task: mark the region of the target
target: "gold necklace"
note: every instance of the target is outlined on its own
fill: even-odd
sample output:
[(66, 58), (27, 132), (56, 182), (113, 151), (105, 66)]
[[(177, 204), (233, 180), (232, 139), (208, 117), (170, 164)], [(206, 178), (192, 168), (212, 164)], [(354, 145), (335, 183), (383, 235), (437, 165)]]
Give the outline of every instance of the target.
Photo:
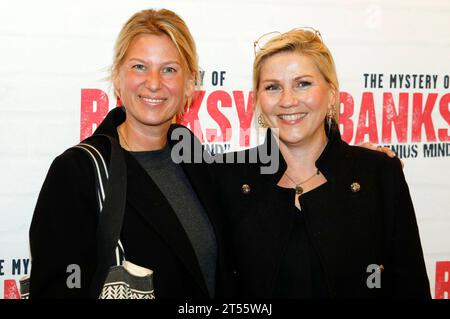
[(132, 150), (128, 143), (127, 142), (126, 138), (124, 137), (120, 130), (121, 129), (117, 129), (118, 132), (120, 136), (125, 143), (129, 151), (133, 151)]
[(318, 172), (313, 173), (315, 174), (305, 180), (299, 183), (296, 183), (286, 172), (284, 173), (288, 178), (295, 186), (295, 188), (294, 188), (297, 195), (301, 195), (302, 194), (304, 190), (300, 185), (301, 185), (307, 182), (316, 176), (320, 175), (320, 172), (318, 168), (317, 171)]

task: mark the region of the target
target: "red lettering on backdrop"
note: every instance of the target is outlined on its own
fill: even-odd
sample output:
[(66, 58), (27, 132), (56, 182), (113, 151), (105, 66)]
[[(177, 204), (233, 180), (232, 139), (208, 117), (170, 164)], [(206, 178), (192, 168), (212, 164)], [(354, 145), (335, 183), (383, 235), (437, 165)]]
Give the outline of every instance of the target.
[(208, 97), (207, 102), (207, 110), (209, 114), (216, 122), (220, 128), (221, 134), (219, 137), (216, 129), (212, 128), (206, 128), (206, 138), (208, 142), (226, 142), (230, 141), (232, 133), (231, 129), (231, 125), (228, 119), (219, 111), (218, 106), (219, 102), (221, 105), (221, 107), (232, 107), (232, 100), (230, 96), (227, 92), (220, 90), (212, 92)]
[(407, 143), (408, 114), (408, 103), (409, 97), (408, 93), (399, 93), (399, 101), (398, 114), (396, 110), (394, 99), (392, 93), (383, 93), (383, 110), (382, 137), (382, 143), (392, 143), (392, 125), (394, 125), (397, 137), (399, 143)]
[[(450, 108), (449, 110), (450, 102), (450, 93), (447, 93), (441, 98), (439, 108), (440, 106), (440, 112), (445, 121), (450, 125)], [(450, 141), (450, 136), (448, 131), (450, 130), (446, 129), (438, 129), (438, 136), (440, 141)]]
[(425, 126), (425, 131), (427, 138), (428, 142), (436, 142), (436, 137), (434, 129), (433, 122), (431, 117), (431, 113), (434, 107), (438, 94), (434, 93), (429, 94), (426, 101), (424, 109), (422, 111), (422, 107), (423, 93), (413, 93), (413, 108), (412, 131), (412, 142), (421, 142), (422, 138), (422, 126)]
[(4, 299), (20, 299), (20, 294), (17, 287), (16, 280), (12, 279), (9, 279), (4, 281)]
[(201, 104), (205, 95), (205, 91), (196, 91), (192, 102), (188, 111), (184, 113), (181, 118), (177, 118), (177, 122), (182, 125), (189, 127), (200, 141), (204, 143), (203, 135), (198, 114)]
[(109, 110), (109, 104), (108, 95), (104, 91), (97, 89), (81, 89), (81, 113), (80, 136), (80, 141), (92, 135), (95, 128), (93, 127), (95, 124), (96, 128), (102, 121), (107, 114)]
[(447, 293), (447, 298), (450, 298), (450, 261), (442, 261), (440, 262), (436, 262), (436, 266), (435, 287), (435, 299), (444, 299), (445, 297), (445, 293)]
[(353, 128), (354, 124), (352, 118), (354, 111), (354, 101), (352, 96), (348, 93), (344, 92), (340, 92), (340, 103), (339, 118), (339, 122), (342, 134), (341, 138), (349, 144), (353, 137)]
[[(373, 93), (369, 92), (364, 92), (362, 98), (361, 107), (359, 117), (358, 125), (355, 138), (355, 144), (357, 145), (363, 143), (365, 138), (365, 135), (369, 135), (369, 142), (373, 143), (378, 144), (378, 135), (375, 112)], [(366, 126), (367, 120), (368, 118), (368, 123)]]
[[(214, 91), (208, 97), (206, 104), (208, 114), (215, 120), (220, 129), (220, 136), (217, 129), (211, 128), (206, 129), (206, 142), (225, 142), (230, 141), (232, 132), (229, 119), (219, 109), (219, 102), (221, 107), (231, 107), (234, 100), (239, 121), (239, 136), (240, 146), (248, 147), (250, 143), (250, 129), (254, 115), (253, 102), (253, 92), (249, 91), (247, 103), (246, 103), (243, 91), (233, 91), (233, 98), (226, 91)], [(409, 99), (409, 93), (399, 93), (397, 109), (393, 94), (386, 92), (383, 96), (382, 134), (381, 138), (383, 143), (392, 143), (392, 127), (394, 127), (399, 143), (408, 143)], [(410, 142), (422, 142), (422, 127), (425, 126), (426, 142), (436, 142), (436, 132), (440, 141), (450, 141), (449, 127), (439, 128), (435, 131), (431, 114), (438, 97), (436, 93), (428, 94), (423, 108), (423, 93), (414, 93), (412, 107), (412, 137)], [(107, 114), (109, 110), (108, 95), (100, 89), (81, 89), (81, 110), (80, 139), (82, 140), (90, 136)], [(363, 92), (354, 143), (358, 144), (364, 141), (367, 134), (371, 143), (378, 143), (379, 139), (375, 114), (374, 97), (372, 92)], [(350, 143), (353, 138), (355, 125), (352, 119), (355, 109), (353, 96), (346, 92), (340, 92), (340, 99), (339, 122), (343, 140)], [(190, 108), (181, 119), (177, 117), (177, 122), (189, 127), (203, 144), (205, 140), (199, 117), (199, 111), (206, 93), (205, 91), (196, 91)], [(446, 93), (439, 101), (439, 111), (443, 120), (450, 126), (450, 93)], [(116, 104), (120, 106), (120, 99)]]
[(248, 97), (247, 105), (246, 107), (243, 91), (233, 91), (233, 96), (235, 101), (237, 113), (238, 115), (240, 128), (239, 131), (239, 136), (240, 146), (248, 147), (250, 143), (250, 130), (251, 124), (253, 117), (254, 112), (253, 103), (253, 93), (254, 92), (250, 91)]

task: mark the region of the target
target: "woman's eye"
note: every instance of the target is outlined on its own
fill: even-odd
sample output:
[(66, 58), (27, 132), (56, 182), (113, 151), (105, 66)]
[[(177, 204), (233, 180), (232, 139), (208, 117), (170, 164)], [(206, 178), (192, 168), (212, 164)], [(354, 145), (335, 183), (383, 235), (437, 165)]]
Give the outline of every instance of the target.
[(135, 66), (134, 64), (132, 68), (137, 70), (140, 71), (145, 71), (146, 69), (145, 65), (141, 64), (136, 64)]
[(274, 84), (270, 84), (270, 85), (265, 86), (265, 90), (268, 91), (274, 91), (279, 89), (279, 85)]
[(166, 67), (162, 69), (162, 73), (171, 73), (176, 72), (176, 69), (172, 67)]
[(303, 87), (307, 87), (311, 85), (311, 82), (307, 81), (301, 81), (298, 83), (298, 87), (303, 88)]

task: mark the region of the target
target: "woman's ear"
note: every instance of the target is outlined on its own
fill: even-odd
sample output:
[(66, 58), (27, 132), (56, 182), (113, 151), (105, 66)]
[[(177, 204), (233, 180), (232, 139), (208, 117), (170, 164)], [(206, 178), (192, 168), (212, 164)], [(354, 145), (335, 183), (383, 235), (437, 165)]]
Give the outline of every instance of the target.
[(329, 99), (330, 103), (328, 104), (335, 106), (337, 104), (339, 96), (338, 98), (337, 94), (338, 94), (337, 90), (334, 85), (330, 83), (329, 86), (330, 87), (329, 92)]

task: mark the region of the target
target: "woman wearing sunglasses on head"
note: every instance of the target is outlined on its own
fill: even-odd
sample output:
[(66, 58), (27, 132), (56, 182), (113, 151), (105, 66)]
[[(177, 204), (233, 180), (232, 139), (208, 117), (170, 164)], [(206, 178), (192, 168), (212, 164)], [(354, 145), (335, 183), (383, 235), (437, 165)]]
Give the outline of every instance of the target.
[(259, 157), (255, 164), (217, 164), (216, 175), (217, 192), (227, 195), (223, 203), (229, 222), (238, 283), (238, 292), (244, 297), (275, 298), (430, 298), (430, 290), (413, 206), (399, 159), (365, 148), (350, 146), (341, 139), (337, 123), (339, 100), (339, 86), (332, 55), (323, 42), (319, 31), (307, 27), (283, 33), (265, 35), (271, 37), (266, 43), (255, 42), (255, 57), (253, 69), (253, 84), (255, 113), (261, 126), (268, 127), (265, 143), (259, 147), (234, 154), (238, 158), (252, 158), (252, 153), (260, 155), (272, 150), (272, 159), (279, 155), (279, 166), (275, 173), (263, 174), (262, 168), (268, 164)]

